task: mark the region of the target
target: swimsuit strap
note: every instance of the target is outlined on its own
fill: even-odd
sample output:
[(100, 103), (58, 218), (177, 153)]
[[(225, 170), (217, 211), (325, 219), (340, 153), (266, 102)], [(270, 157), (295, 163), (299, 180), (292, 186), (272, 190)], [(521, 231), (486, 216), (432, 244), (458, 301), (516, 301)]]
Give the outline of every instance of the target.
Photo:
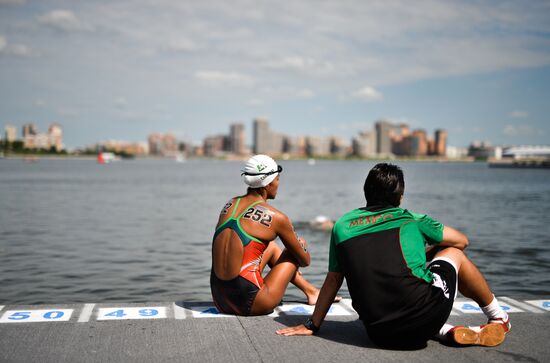
[(238, 207), (239, 203), (241, 199), (242, 198), (238, 197), (234, 207), (233, 208), (232, 213), (230, 217), (230, 219), (233, 219), (236, 211)]

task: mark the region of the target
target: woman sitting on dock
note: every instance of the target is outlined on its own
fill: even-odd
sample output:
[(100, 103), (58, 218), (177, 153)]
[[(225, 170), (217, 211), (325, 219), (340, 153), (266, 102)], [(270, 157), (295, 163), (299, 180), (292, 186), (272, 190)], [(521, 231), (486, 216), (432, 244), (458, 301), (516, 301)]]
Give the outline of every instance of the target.
[[(320, 291), (303, 278), (297, 268), (310, 265), (310, 257), (305, 240), (297, 236), (290, 220), (285, 214), (268, 204), (267, 200), (276, 198), (282, 168), (268, 155), (255, 155), (246, 162), (242, 175), (248, 187), (246, 195), (233, 198), (225, 205), (220, 214), (212, 244), (212, 265), (210, 283), (214, 302), (219, 311), (226, 314), (245, 315), (260, 315), (269, 314), (281, 301), (287, 286), (290, 281), (304, 292), (310, 305), (314, 305)], [(282, 251), (273, 240), (279, 237), (286, 248)], [(272, 269), (263, 279), (262, 273), (266, 264)]]

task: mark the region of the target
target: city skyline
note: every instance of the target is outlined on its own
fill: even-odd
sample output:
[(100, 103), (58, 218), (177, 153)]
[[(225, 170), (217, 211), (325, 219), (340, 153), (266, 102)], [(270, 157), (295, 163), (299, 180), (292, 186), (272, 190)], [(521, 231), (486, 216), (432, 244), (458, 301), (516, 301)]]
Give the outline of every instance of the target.
[[(198, 143), (215, 130), (226, 130), (231, 123), (249, 124), (255, 118), (267, 118), (275, 130), (293, 135), (340, 136), (349, 140), (360, 131), (372, 128), (377, 119), (413, 125), (430, 133), (439, 127), (449, 131), (448, 145), (464, 147), (476, 140), (501, 145), (546, 144), (550, 129), (550, 45), (549, 1), (468, 2), (426, 1), (411, 7), (408, 2), (349, 1), (320, 3), (300, 0), (281, 7), (269, 2), (183, 2), (135, 0), (100, 1), (89, 3), (67, 1), (37, 2), (22, 0), (0, 0), (0, 123), (18, 126), (34, 122), (42, 130), (55, 121), (63, 125), (67, 147), (76, 148), (106, 139), (145, 140), (152, 131), (171, 132), (179, 139)], [(246, 127), (246, 139), (252, 139), (252, 127)]]

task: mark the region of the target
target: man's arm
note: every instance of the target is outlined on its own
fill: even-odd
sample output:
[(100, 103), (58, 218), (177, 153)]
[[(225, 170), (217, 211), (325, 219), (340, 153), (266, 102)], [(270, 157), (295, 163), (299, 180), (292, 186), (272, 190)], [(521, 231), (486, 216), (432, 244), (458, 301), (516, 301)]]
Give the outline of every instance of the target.
[(450, 247), (454, 247), (463, 250), (469, 245), (469, 241), (466, 235), (459, 231), (451, 227), (444, 226), (443, 231), (443, 235), (441, 243), (437, 246)]
[[(311, 319), (315, 327), (319, 328), (321, 325), (343, 282), (344, 274), (340, 272), (328, 272), (322, 287)], [(295, 326), (282, 329), (276, 331), (277, 334), (286, 336), (301, 335), (312, 335), (313, 331), (308, 329), (302, 324)]]

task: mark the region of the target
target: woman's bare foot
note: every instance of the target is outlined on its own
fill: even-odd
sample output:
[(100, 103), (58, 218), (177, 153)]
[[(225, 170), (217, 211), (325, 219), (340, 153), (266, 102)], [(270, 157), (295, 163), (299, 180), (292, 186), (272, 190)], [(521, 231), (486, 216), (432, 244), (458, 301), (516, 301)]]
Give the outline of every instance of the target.
[[(317, 301), (320, 291), (320, 289), (315, 288), (313, 291), (306, 293), (307, 299), (307, 304), (310, 305), (315, 305)], [(334, 300), (334, 302), (340, 302), (342, 299), (342, 297), (340, 296), (336, 296)]]

